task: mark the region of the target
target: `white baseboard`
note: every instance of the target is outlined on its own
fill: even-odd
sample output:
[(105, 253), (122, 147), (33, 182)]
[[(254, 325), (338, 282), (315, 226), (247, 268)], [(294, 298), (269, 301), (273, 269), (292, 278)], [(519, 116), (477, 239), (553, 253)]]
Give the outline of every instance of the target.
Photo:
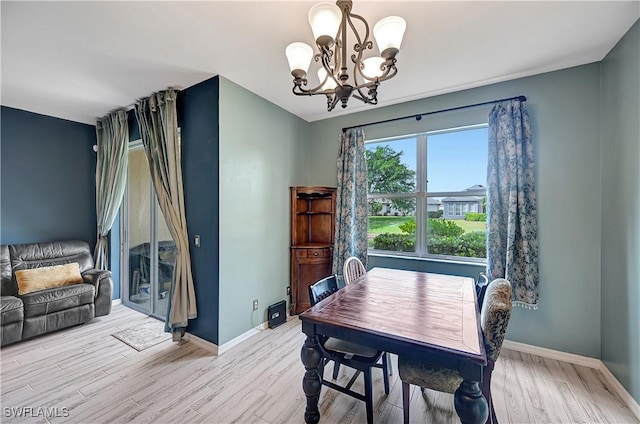
[(112, 306), (114, 306), (118, 305), (122, 303), (122, 300), (120, 299), (113, 299), (112, 302)]
[(267, 322), (264, 322), (229, 341), (219, 346), (219, 355), (227, 351), (233, 347), (255, 335), (267, 328)]
[(600, 359), (593, 358), (554, 350), (522, 343), (505, 340), (501, 346), (507, 349), (530, 354), (592, 368), (601, 371), (606, 380), (610, 384), (613, 391), (623, 402), (628, 407), (638, 420), (640, 420), (640, 405), (628, 392)]
[(591, 368), (598, 369), (602, 367), (602, 362), (598, 359), (564, 352), (546, 348), (515, 342), (508, 340), (504, 340), (502, 347), (507, 349), (539, 356), (564, 362), (566, 362)]
[(635, 400), (622, 385), (606, 366), (602, 361), (601, 363), (602, 365), (600, 369), (605, 378), (610, 384), (613, 390), (621, 399), (624, 403), (632, 412), (640, 422), (640, 405)]
[(217, 345), (193, 335), (189, 333), (185, 333), (184, 339), (189, 342), (191, 342), (207, 350), (212, 352), (216, 355), (219, 355), (227, 351), (233, 347), (255, 335), (267, 328), (267, 322), (263, 322), (257, 326), (238, 336), (223, 345)]
[(187, 332), (184, 336), (183, 339), (188, 342), (192, 343), (197, 346), (203, 349), (211, 352), (217, 356), (219, 352), (219, 347), (215, 344), (203, 339), (196, 336)]

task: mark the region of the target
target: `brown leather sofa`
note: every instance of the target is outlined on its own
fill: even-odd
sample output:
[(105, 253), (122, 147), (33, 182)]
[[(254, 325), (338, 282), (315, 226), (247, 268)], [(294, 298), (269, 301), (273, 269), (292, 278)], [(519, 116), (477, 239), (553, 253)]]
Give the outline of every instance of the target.
[[(110, 271), (95, 270), (93, 258), (88, 242), (72, 241), (4, 245), (0, 246), (0, 268), (1, 273), (0, 300), (1, 346), (86, 322), (96, 317), (107, 315), (111, 312), (113, 284)], [(15, 271), (73, 263), (78, 262), (83, 282), (19, 295)]]

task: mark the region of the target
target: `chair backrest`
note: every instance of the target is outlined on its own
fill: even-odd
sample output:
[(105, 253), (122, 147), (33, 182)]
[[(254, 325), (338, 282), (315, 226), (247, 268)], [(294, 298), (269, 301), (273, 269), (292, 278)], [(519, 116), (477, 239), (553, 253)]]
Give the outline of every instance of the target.
[(343, 275), (345, 284), (349, 284), (367, 272), (366, 269), (362, 263), (359, 258), (353, 256), (348, 258), (344, 263), (343, 270)]
[(510, 282), (504, 278), (499, 278), (492, 281), (487, 288), (481, 312), (481, 324), (485, 340), (485, 347), (487, 358), (495, 362), (499, 355), (511, 314), (512, 306), (511, 293), (512, 291)]
[(313, 306), (322, 300), (334, 293), (338, 291), (338, 288), (336, 275), (333, 275), (320, 280), (309, 287), (309, 297), (311, 306)]
[(481, 272), (478, 277), (476, 281), (476, 290), (478, 305), (478, 307), (481, 311), (486, 290), (489, 282), (487, 277), (485, 273)]

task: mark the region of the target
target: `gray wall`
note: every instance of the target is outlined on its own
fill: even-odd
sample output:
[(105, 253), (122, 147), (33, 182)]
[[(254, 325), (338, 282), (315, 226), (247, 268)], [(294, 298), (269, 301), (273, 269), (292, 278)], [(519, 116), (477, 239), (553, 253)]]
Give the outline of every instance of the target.
[[(313, 160), (309, 164), (313, 184), (336, 185), (335, 161), (338, 151), (338, 136), (342, 127), (524, 94), (531, 117), (536, 161), (540, 254), (540, 302), (538, 311), (515, 308), (506, 337), (511, 340), (592, 357), (600, 358), (600, 174), (600, 64), (588, 65), (401, 104), (311, 123), (310, 156)], [(482, 107), (434, 115), (420, 121), (410, 120), (399, 123), (365, 128), (367, 138), (371, 138), (485, 122), (490, 108)], [(478, 267), (447, 265), (431, 262), (416, 264), (414, 260), (401, 261), (374, 257), (370, 264), (392, 264), (397, 267), (476, 275)], [(385, 97), (385, 84), (381, 85), (379, 96)]]
[(55, 118), (2, 106), (1, 111), (1, 200), (1, 230), (0, 241), (4, 244), (40, 242), (76, 239), (85, 240), (93, 247), (96, 241), (95, 177), (96, 156), (91, 147), (96, 143), (95, 126)]
[[(220, 301), (219, 344), (223, 344), (267, 320), (266, 306), (286, 298), (286, 288), (289, 284), (289, 186), (306, 184), (305, 176), (309, 124), (224, 78), (220, 78), (220, 189), (219, 196), (220, 244)], [(259, 299), (259, 310), (252, 312), (252, 299)]]
[(602, 134), (602, 291), (602, 358), (606, 365), (636, 400), (640, 404), (640, 169), (640, 21), (638, 21), (619, 43), (606, 57), (602, 64), (603, 129)]

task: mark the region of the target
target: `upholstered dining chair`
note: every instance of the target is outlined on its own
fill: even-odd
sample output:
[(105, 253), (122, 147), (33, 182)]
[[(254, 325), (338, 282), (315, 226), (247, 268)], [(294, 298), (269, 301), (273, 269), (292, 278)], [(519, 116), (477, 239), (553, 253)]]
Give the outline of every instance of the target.
[[(496, 361), (499, 355), (511, 314), (512, 305), (511, 300), (511, 283), (505, 279), (499, 278), (492, 281), (487, 287), (481, 311), (481, 325), (484, 337), (484, 341), (487, 358), (487, 365), (484, 369), (481, 386), (482, 392), (487, 401), (489, 409), (489, 416), (486, 423), (498, 424), (493, 404), (491, 393), (491, 376)], [(402, 387), (404, 418), (404, 424), (409, 423), (409, 390), (411, 384), (419, 386), (424, 394), (425, 388), (453, 394), (459, 386), (462, 380), (457, 371), (438, 367), (426, 361), (418, 361), (411, 359), (399, 357), (398, 361), (399, 375), (402, 381)]]
[(366, 269), (360, 259), (354, 256), (351, 256), (345, 260), (343, 268), (343, 275), (345, 284), (349, 284), (357, 279), (366, 273)]
[[(388, 354), (374, 349), (337, 338), (320, 336), (317, 340), (323, 355), (318, 371), (323, 385), (365, 402), (366, 408), (367, 424), (373, 424), (373, 407), (372, 368), (382, 368), (385, 393), (389, 395), (389, 380), (388, 371), (390, 363)], [(337, 277), (332, 275), (317, 282), (309, 287), (310, 302), (312, 306), (338, 291)], [(338, 368), (341, 364), (356, 370), (356, 372), (344, 387), (324, 378), (324, 366), (330, 361), (334, 361), (334, 371), (333, 380), (337, 379)], [(361, 371), (364, 376), (365, 395), (351, 390), (351, 388)], [(381, 358), (383, 363), (378, 363)]]

